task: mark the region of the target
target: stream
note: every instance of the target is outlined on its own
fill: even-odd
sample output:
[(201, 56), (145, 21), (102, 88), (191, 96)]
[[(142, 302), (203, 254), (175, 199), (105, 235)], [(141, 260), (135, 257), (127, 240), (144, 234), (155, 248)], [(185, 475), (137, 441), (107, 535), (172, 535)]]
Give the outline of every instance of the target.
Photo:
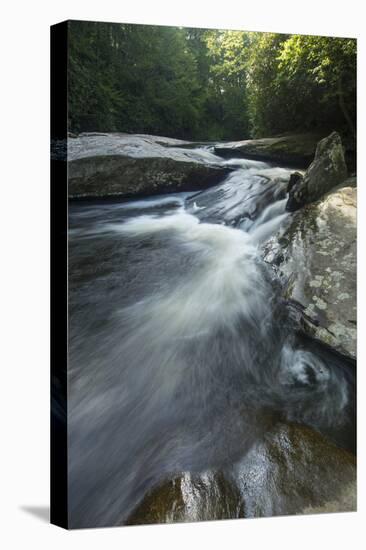
[(354, 450), (354, 375), (340, 357), (296, 334), (271, 269), (261, 258), (261, 245), (286, 222), (286, 186), (292, 170), (252, 160), (222, 159), (214, 155), (208, 146), (193, 150), (179, 148), (179, 153), (230, 166), (233, 170), (221, 184), (201, 192), (172, 194), (124, 201), (110, 200), (71, 202), (69, 208), (69, 372), (68, 376), (69, 514), (71, 526), (82, 527), (124, 524), (150, 490), (184, 472), (195, 474), (210, 471), (229, 472), (234, 481), (239, 462), (278, 420), (308, 425), (340, 447)]

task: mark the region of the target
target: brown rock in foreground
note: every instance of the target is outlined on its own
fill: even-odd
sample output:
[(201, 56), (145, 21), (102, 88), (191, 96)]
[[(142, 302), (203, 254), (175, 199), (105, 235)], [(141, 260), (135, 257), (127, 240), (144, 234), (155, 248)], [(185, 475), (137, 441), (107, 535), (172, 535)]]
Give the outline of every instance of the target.
[[(356, 464), (354, 455), (345, 450), (338, 448), (312, 429), (294, 424), (279, 424), (275, 430), (267, 436), (266, 440), (252, 449), (236, 468), (235, 475), (239, 475), (239, 486), (244, 505), (244, 517), (265, 517), (281, 515), (302, 514), (310, 508), (322, 507), (322, 511), (352, 511), (356, 509)], [(343, 497), (348, 491), (348, 498)]]
[(337, 447), (312, 429), (300, 425), (280, 423), (267, 436), (250, 450), (229, 472), (207, 472), (200, 475), (193, 475), (187, 472), (166, 482), (149, 492), (127, 521), (128, 525), (198, 521), (252, 517), (263, 517), (309, 513), (354, 511), (356, 507), (356, 462), (353, 454)]

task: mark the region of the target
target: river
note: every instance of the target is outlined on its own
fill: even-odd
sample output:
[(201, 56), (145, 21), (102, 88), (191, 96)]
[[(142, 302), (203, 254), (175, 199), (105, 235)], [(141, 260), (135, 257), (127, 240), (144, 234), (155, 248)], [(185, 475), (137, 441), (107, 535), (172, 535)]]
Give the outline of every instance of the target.
[[(69, 209), (69, 403), (68, 408), (70, 525), (77, 527), (99, 526), (123, 524), (151, 489), (183, 472), (231, 471), (231, 476), (241, 459), (278, 419), (311, 426), (338, 445), (353, 450), (354, 377), (341, 359), (295, 333), (271, 269), (261, 258), (261, 245), (286, 222), (286, 186), (291, 170), (252, 160), (214, 158), (216, 162), (229, 165), (233, 170), (222, 183), (200, 193), (183, 193), (124, 201), (71, 202)], [(214, 156), (208, 147), (201, 147), (195, 152), (210, 162)]]

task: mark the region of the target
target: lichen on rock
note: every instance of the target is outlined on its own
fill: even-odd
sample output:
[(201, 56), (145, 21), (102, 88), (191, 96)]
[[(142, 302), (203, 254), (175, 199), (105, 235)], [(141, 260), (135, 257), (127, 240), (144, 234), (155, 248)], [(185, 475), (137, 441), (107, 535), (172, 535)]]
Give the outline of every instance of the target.
[(322, 199), (301, 209), (293, 215), (283, 233), (275, 235), (264, 245), (263, 252), (265, 260), (275, 268), (283, 283), (283, 293), (290, 306), (298, 304), (297, 310), (302, 312), (298, 321), (301, 329), (343, 354), (355, 359), (356, 353), (356, 188), (345, 186), (337, 189), (329, 193)]

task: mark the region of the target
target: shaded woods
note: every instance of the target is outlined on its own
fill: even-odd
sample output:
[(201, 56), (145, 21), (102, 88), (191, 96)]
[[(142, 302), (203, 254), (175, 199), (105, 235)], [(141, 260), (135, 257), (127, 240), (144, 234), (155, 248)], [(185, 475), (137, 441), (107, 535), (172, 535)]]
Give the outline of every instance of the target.
[(309, 130), (337, 130), (348, 140), (355, 136), (356, 102), (356, 40), (350, 39), (235, 31), (231, 31), (71, 21), (69, 25), (69, 126), (70, 132), (93, 131), (116, 131), (136, 133), (146, 133), (197, 140), (242, 139)]

